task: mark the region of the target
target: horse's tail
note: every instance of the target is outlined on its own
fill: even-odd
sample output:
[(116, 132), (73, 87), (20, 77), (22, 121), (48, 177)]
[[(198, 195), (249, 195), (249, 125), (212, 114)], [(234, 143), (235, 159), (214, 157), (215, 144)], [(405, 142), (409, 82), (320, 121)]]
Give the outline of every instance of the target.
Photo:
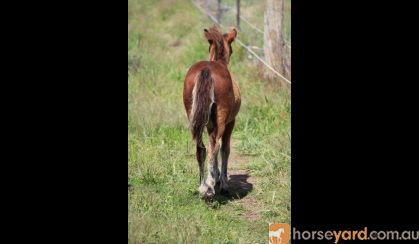
[(197, 76), (192, 96), (192, 109), (190, 122), (190, 126), (192, 133), (193, 140), (194, 140), (198, 143), (202, 142), (202, 137), (203, 131), (209, 120), (212, 106), (214, 102), (214, 82), (211, 76), (210, 68), (203, 68)]

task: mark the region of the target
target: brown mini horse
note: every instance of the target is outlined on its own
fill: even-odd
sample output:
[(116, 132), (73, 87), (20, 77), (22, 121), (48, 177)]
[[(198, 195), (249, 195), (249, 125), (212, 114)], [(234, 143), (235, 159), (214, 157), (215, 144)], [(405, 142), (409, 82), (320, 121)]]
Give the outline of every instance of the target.
[[(184, 83), (183, 98), (185, 107), (190, 124), (193, 139), (196, 144), (196, 157), (199, 165), (200, 179), (199, 194), (208, 201), (212, 201), (215, 194), (214, 188), (216, 183), (221, 182), (221, 194), (228, 193), (227, 172), (228, 159), (230, 151), (230, 139), (235, 122), (235, 118), (240, 108), (240, 92), (236, 81), (232, 78), (228, 69), (229, 60), (232, 53), (231, 44), (236, 37), (237, 33), (236, 29), (232, 29), (223, 35), (215, 26), (209, 29), (205, 29), (204, 34), (209, 43), (209, 57), (210, 61), (200, 61), (191, 66), (186, 75)], [(202, 136), (205, 126), (209, 135), (208, 170), (207, 180), (205, 183), (204, 172), (204, 166), (206, 155), (206, 148), (202, 141)], [(221, 140), (221, 156), (222, 160), (221, 175), (218, 166), (218, 162), (217, 158)]]

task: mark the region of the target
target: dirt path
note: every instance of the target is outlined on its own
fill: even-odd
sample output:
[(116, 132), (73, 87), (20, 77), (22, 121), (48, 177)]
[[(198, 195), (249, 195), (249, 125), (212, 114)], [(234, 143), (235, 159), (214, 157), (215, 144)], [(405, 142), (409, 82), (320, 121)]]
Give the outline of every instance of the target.
[(259, 215), (257, 211), (259, 205), (260, 205), (253, 195), (247, 195), (257, 187), (258, 180), (257, 177), (251, 175), (249, 170), (245, 168), (251, 161), (253, 157), (242, 155), (240, 154), (237, 148), (238, 140), (231, 140), (231, 149), (228, 168), (229, 181), (230, 193), (234, 204), (238, 204), (244, 207), (246, 210), (242, 216), (248, 220), (255, 220), (259, 218)]
[(231, 150), (229, 160), (228, 171), (229, 177), (233, 176), (233, 179), (230, 179), (234, 182), (235, 182), (234, 178), (236, 178), (234, 176), (244, 176), (248, 177), (246, 178), (248, 183), (252, 184), (254, 183), (254, 179), (250, 174), (249, 170), (246, 169), (247, 164), (251, 161), (251, 157), (242, 155), (241, 156), (237, 148), (238, 141), (236, 140), (231, 140)]

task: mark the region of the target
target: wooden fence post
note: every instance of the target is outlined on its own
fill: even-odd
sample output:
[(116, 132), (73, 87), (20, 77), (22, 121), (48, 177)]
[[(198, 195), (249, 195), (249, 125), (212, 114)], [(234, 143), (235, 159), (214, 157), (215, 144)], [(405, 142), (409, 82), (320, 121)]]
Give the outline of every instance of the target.
[(221, 0), (218, 0), (217, 11), (217, 19), (218, 23), (222, 24), (221, 23), (221, 13), (222, 15), (221, 11), (222, 13), (221, 6)]
[(236, 5), (237, 9), (236, 14), (236, 25), (238, 30), (240, 30), (240, 0), (236, 0)]
[[(283, 54), (284, 56), (283, 43), (282, 27), (283, 15), (283, 0), (267, 0), (266, 5), (264, 20), (264, 47), (265, 61), (276, 70), (284, 76)], [(270, 70), (266, 69), (265, 74), (268, 78), (273, 78), (274, 74)]]

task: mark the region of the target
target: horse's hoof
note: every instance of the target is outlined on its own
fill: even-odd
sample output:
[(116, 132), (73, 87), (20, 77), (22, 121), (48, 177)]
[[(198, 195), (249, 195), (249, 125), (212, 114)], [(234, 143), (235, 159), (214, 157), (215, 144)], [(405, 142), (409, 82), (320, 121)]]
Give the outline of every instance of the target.
[(211, 205), (213, 202), (213, 197), (208, 197), (210, 198), (205, 198), (205, 202), (207, 205)]
[(229, 191), (230, 190), (221, 188), (220, 193), (220, 194), (225, 196), (229, 195)]
[(213, 202), (214, 198), (214, 196), (215, 194), (209, 190), (209, 191), (206, 192), (204, 196), (204, 199), (207, 204), (211, 204)]

